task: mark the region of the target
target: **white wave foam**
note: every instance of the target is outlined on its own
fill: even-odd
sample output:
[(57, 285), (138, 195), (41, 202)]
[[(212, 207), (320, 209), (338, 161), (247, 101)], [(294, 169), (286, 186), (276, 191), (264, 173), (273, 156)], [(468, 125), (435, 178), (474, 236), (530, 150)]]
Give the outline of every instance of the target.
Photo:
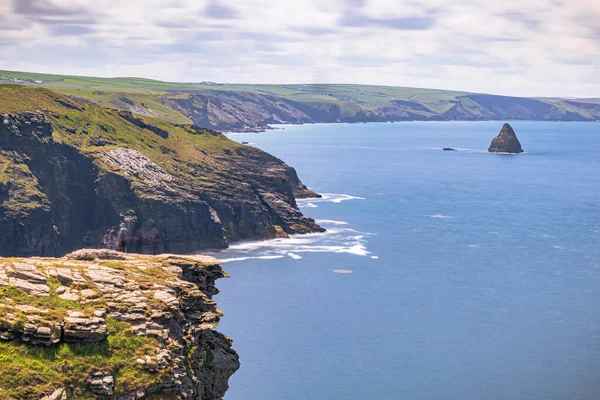
[[(371, 234), (360, 232), (350, 228), (344, 227), (345, 222), (329, 220), (335, 226), (323, 233), (316, 233), (304, 235), (293, 235), (289, 237), (257, 242), (248, 242), (235, 244), (223, 252), (230, 258), (225, 258), (223, 262), (240, 261), (255, 258), (266, 259), (288, 257), (298, 260), (302, 258), (302, 253), (342, 253), (360, 256), (372, 256), (366, 245)], [(216, 255), (221, 259), (220, 253)]]
[(378, 260), (379, 258), (379, 256), (371, 256), (372, 259)]
[(346, 252), (350, 254), (353, 254), (361, 256), (366, 256), (370, 254), (370, 253), (363, 244), (358, 244), (346, 249), (345, 250), (340, 252)]
[(365, 198), (346, 194), (341, 194), (323, 193), (321, 198), (299, 199), (297, 201), (300, 206), (304, 206), (307, 204), (322, 203), (326, 202), (333, 203), (340, 203), (344, 201), (353, 200), (365, 200)]
[(453, 217), (440, 214), (437, 214), (433, 215), (427, 215), (432, 218), (445, 219), (452, 219)]
[[(315, 233), (303, 235), (293, 235), (288, 238), (281, 238), (263, 241), (239, 243), (231, 246), (225, 253), (233, 257), (223, 259), (223, 262), (240, 261), (256, 258), (263, 259), (271, 259), (289, 257), (297, 260), (302, 259), (301, 253), (343, 253), (361, 256), (368, 256), (372, 254), (366, 247), (367, 238), (373, 234), (360, 232), (347, 227), (348, 223), (344, 221), (322, 219), (315, 222), (327, 227), (327, 231), (323, 233)], [(324, 193), (321, 198), (299, 199), (297, 204), (301, 207), (319, 207), (315, 204), (324, 202), (337, 203), (350, 200), (364, 200), (364, 198), (345, 194)]]
[(332, 225), (348, 225), (348, 222), (332, 220), (322, 219), (318, 219), (320, 220), (316, 220), (316, 221), (318, 224), (327, 225), (327, 224)]

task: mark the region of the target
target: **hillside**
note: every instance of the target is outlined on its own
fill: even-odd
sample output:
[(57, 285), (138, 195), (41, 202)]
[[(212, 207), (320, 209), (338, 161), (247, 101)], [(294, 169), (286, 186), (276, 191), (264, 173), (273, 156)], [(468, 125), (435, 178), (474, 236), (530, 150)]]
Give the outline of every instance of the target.
[(159, 118), (176, 123), (193, 123), (206, 128), (224, 131), (255, 131), (265, 129), (271, 124), (329, 122), (369, 122), (431, 120), (545, 120), (568, 121), (600, 121), (600, 101), (593, 99), (526, 98), (441, 90), (383, 86), (322, 84), (306, 85), (259, 85), (204, 83), (175, 83), (137, 78), (98, 78), (0, 71), (0, 82), (47, 87), (74, 98), (95, 103), (107, 107), (130, 111), (137, 114)]
[(177, 125), (166, 121), (77, 101), (49, 90), (16, 85), (0, 85), (0, 255), (13, 256), (40, 255), (61, 255), (78, 248), (99, 246), (105, 232), (112, 226), (125, 222), (132, 236), (130, 250), (147, 253), (168, 252), (188, 252), (206, 248), (223, 248), (233, 241), (271, 238), (288, 234), (312, 232), (322, 230), (313, 220), (302, 217), (294, 198), (317, 196), (299, 181), (295, 171), (280, 160), (258, 149), (236, 143), (217, 132), (191, 125)]

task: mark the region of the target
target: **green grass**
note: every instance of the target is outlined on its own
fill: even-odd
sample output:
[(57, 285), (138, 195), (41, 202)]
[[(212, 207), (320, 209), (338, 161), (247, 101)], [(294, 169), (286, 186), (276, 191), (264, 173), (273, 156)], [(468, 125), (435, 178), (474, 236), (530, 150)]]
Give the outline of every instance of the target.
[(46, 195), (40, 189), (38, 181), (20, 156), (13, 153), (0, 150), (0, 192), (6, 192), (10, 195), (3, 200), (5, 201), (0, 200), (0, 207), (8, 218), (19, 218), (24, 217), (37, 210), (49, 210), (49, 202)]
[(14, 307), (24, 305), (35, 307), (46, 311), (40, 315), (40, 324), (51, 327), (60, 322), (66, 317), (69, 311), (80, 311), (87, 315), (91, 315), (95, 309), (106, 307), (105, 300), (99, 300), (91, 301), (83, 305), (76, 301), (62, 299), (55, 291), (61, 283), (54, 277), (47, 277), (47, 283), (49, 290), (49, 296), (41, 296), (33, 295), (15, 286), (6, 286), (0, 287), (0, 300), (3, 300), (3, 304), (0, 304), (0, 323), (4, 326), (9, 326), (12, 324), (3, 316), (9, 312), (15, 315), (19, 321), (25, 317), (25, 313)]
[(360, 104), (366, 109), (374, 108), (388, 103), (392, 100), (404, 100), (428, 103), (454, 100), (457, 96), (469, 94), (465, 92), (404, 87), (369, 85), (337, 84), (287, 84), (283, 85), (273, 84), (221, 84), (177, 83), (138, 78), (103, 78), (42, 74), (7, 71), (0, 71), (0, 82), (10, 83), (11, 78), (21, 79), (32, 85), (34, 81), (44, 81), (43, 86), (71, 96), (80, 97), (108, 107), (128, 109), (130, 105), (118, 99), (125, 97), (139, 105), (143, 103), (157, 112), (156, 116), (178, 123), (189, 123), (189, 119), (163, 105), (161, 101), (162, 96), (176, 97), (178, 93), (184, 93), (202, 90), (209, 90), (243, 92), (277, 96), (296, 101), (312, 103), (343, 103)]
[(107, 319), (109, 333), (108, 340), (100, 343), (84, 344), (62, 344), (55, 348), (36, 347), (17, 342), (0, 342), (0, 395), (1, 399), (37, 399), (40, 393), (49, 393), (61, 387), (67, 387), (71, 398), (79, 399), (94, 398), (86, 388), (85, 380), (92, 372), (99, 371), (115, 374), (115, 394), (125, 394), (135, 389), (147, 387), (160, 382), (169, 374), (168, 369), (160, 370), (156, 373), (151, 373), (143, 369), (136, 359), (146, 355), (154, 355), (155, 351), (161, 348), (160, 343), (154, 338), (146, 336), (137, 336), (129, 330), (130, 324)]
[(164, 283), (164, 281), (173, 277), (173, 275), (161, 266), (153, 265), (144, 265), (144, 268), (139, 268), (133, 269), (131, 265), (126, 265), (117, 261), (104, 261), (99, 263), (101, 265), (110, 268), (124, 271), (125, 274), (132, 272), (139, 276), (135, 279), (154, 283)]
[[(73, 301), (61, 299), (61, 298), (51, 291), (49, 296), (42, 296), (32, 295), (14, 286), (4, 286), (0, 288), (0, 299), (11, 299), (10, 305), (27, 305), (39, 308), (46, 308), (59, 311), (64, 310), (66, 316), (66, 310), (77, 310), (81, 309), (80, 303)], [(50, 288), (56, 288), (57, 286), (50, 285)], [(63, 319), (59, 317), (56, 320)]]
[[(181, 177), (191, 184), (195, 182), (209, 183), (219, 179), (231, 166), (217, 157), (223, 157), (242, 146), (222, 135), (188, 125), (177, 125), (161, 119), (134, 115), (135, 118), (150, 126), (154, 126), (168, 132), (168, 137), (164, 138), (151, 131), (124, 118), (120, 111), (73, 101), (66, 97), (46, 89), (15, 85), (0, 85), (0, 112), (13, 113), (36, 110), (49, 110), (45, 114), (53, 129), (52, 137), (53, 141), (71, 145), (93, 158), (103, 167), (101, 153), (119, 147), (125, 147), (137, 150), (148, 157), (172, 175)], [(9, 182), (14, 183), (19, 196), (10, 196), (15, 199), (11, 205), (24, 205), (14, 212), (27, 213), (27, 205), (31, 200), (37, 207), (44, 203), (45, 196), (39, 191), (37, 182), (23, 161), (11, 163), (9, 155), (0, 153), (0, 182)], [(206, 172), (200, 176), (196, 173), (199, 163)], [(106, 166), (107, 170), (117, 173), (112, 166)], [(212, 173), (213, 170), (219, 170), (220, 175)], [(96, 144), (100, 137), (104, 143)]]
[[(181, 124), (187, 124), (191, 122), (189, 118), (163, 104), (163, 98), (186, 98), (192, 93), (206, 90), (250, 93), (275, 96), (308, 104), (321, 108), (326, 108), (334, 104), (340, 107), (343, 116), (352, 117), (360, 110), (375, 111), (395, 100), (409, 101), (421, 104), (440, 115), (450, 109), (458, 99), (473, 93), (459, 91), (377, 85), (335, 84), (217, 84), (165, 82), (156, 80), (139, 78), (104, 78), (61, 75), (41, 74), (0, 70), (0, 83), (10, 83), (10, 79), (21, 79), (27, 85), (46, 87), (69, 96), (85, 99), (106, 107), (130, 110), (132, 106), (140, 107), (154, 117)], [(545, 98), (540, 100), (556, 106), (562, 110), (575, 112), (591, 118), (592, 113), (565, 103), (562, 99)], [(44, 81), (36, 85), (35, 81)]]
[(56, 89), (62, 93), (77, 98), (81, 98), (95, 103), (105, 107), (125, 110), (129, 110), (133, 107), (138, 107), (146, 112), (151, 116), (179, 124), (191, 124), (192, 122), (189, 118), (174, 110), (166, 106), (162, 102), (162, 97), (166, 95), (166, 92), (162, 92), (131, 90), (115, 90), (111, 88), (106, 90), (102, 90), (73, 88)]

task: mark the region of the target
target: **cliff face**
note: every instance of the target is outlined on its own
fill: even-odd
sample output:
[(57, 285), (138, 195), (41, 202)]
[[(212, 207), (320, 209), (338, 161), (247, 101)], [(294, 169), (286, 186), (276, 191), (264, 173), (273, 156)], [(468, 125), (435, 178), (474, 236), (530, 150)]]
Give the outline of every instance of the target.
[(228, 387), (228, 379), (239, 367), (238, 355), (231, 347), (231, 340), (214, 330), (222, 314), (211, 297), (216, 293), (215, 280), (227, 276), (215, 258), (202, 256), (146, 255), (126, 255), (108, 250), (81, 250), (61, 258), (0, 259), (0, 397), (4, 399), (110, 399), (129, 400), (146, 398), (212, 400), (222, 398)]
[(307, 104), (269, 95), (240, 92), (212, 91), (204, 91), (196, 94), (191, 94), (185, 98), (171, 98), (167, 96), (162, 97), (164, 104), (191, 119), (195, 124), (199, 126), (231, 132), (255, 131), (268, 128), (269, 124), (324, 122), (337, 122), (341, 116), (339, 107), (332, 105)]
[(331, 93), (332, 101), (296, 101), (269, 94), (236, 91), (214, 90), (204, 90), (181, 96), (173, 97), (166, 95), (162, 97), (163, 104), (184, 115), (200, 126), (231, 132), (256, 131), (268, 129), (270, 124), (325, 123), (340, 122), (356, 123), (365, 122), (470, 120), (540, 120), (563, 121), (589, 121), (600, 120), (600, 105), (594, 103), (557, 101), (479, 94), (468, 94), (449, 99), (426, 102), (392, 99), (377, 104), (363, 103)]
[(132, 235), (129, 250), (148, 253), (166, 252), (188, 252), (206, 248), (222, 248), (236, 240), (270, 238), (286, 234), (322, 231), (314, 221), (303, 216), (296, 205), (295, 198), (317, 196), (303, 185), (293, 169), (278, 159), (260, 150), (233, 142), (218, 132), (193, 126), (176, 125), (75, 101), (47, 90), (0, 85), (0, 256), (60, 255), (78, 248), (99, 246), (103, 235), (112, 226), (124, 221)]

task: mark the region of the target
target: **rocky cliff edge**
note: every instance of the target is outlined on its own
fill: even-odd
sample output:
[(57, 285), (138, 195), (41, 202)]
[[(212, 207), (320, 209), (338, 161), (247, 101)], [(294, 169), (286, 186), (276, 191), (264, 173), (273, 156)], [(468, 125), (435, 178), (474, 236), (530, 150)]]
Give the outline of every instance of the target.
[(227, 275), (213, 257), (164, 255), (129, 255), (107, 250), (81, 250), (60, 258), (0, 258), (0, 399), (79, 399), (190, 399), (209, 400), (222, 398), (228, 387), (228, 379), (239, 367), (238, 356), (231, 346), (231, 340), (215, 330), (222, 314), (212, 299), (217, 292), (214, 281)]
[(240, 144), (215, 131), (191, 125), (180, 125), (76, 101), (48, 90), (0, 84), (0, 256), (60, 256), (79, 248), (99, 247), (105, 232), (115, 225), (125, 223), (131, 235), (130, 251), (145, 253), (187, 253), (206, 248), (223, 248), (233, 241), (265, 239), (292, 234), (323, 231), (314, 221), (302, 215), (296, 204), (296, 198), (318, 196), (299, 181), (295, 170), (277, 158), (256, 148)]

